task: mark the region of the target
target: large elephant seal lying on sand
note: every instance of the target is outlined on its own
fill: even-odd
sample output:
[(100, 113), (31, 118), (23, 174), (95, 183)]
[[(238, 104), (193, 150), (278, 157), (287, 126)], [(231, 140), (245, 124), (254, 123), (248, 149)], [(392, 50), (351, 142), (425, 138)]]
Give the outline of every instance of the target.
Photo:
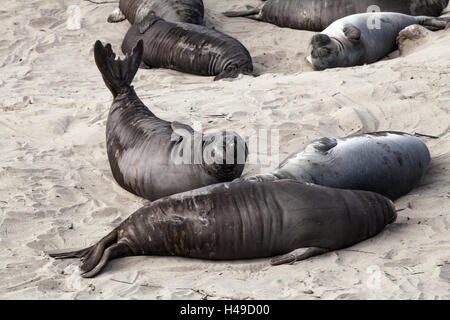
[(127, 19), (132, 24), (141, 22), (144, 18), (150, 14), (154, 14), (172, 22), (182, 22), (203, 25), (204, 8), (202, 0), (120, 0), (119, 4), (119, 8), (114, 11), (108, 18), (108, 22), (119, 22)]
[(397, 48), (396, 38), (401, 30), (410, 25), (417, 24), (435, 29), (442, 29), (446, 27), (447, 21), (443, 19), (421, 16), (417, 17), (396, 13), (366, 13), (348, 16), (334, 22), (322, 32), (313, 36), (311, 43), (311, 54), (307, 59), (316, 70), (339, 67), (347, 67), (372, 63), (378, 61)]
[(244, 168), (247, 152), (247, 147), (244, 140), (233, 131), (220, 132), (215, 134), (203, 135), (193, 130), (190, 126), (175, 122), (170, 122), (160, 119), (151, 112), (136, 95), (134, 88), (130, 85), (138, 69), (143, 53), (143, 44), (140, 40), (132, 53), (123, 60), (115, 60), (115, 56), (109, 44), (105, 47), (97, 40), (94, 48), (95, 60), (106, 84), (112, 93), (114, 98), (108, 117), (106, 127), (107, 153), (113, 176), (120, 186), (129, 191), (150, 200), (220, 182), (230, 181), (240, 176)]
[(303, 260), (315, 255), (350, 246), (375, 235), (396, 219), (396, 212), (392, 202), (386, 198), (373, 192), (343, 190), (305, 184), (290, 180), (282, 180), (271, 182), (237, 182), (218, 184), (164, 198), (145, 206), (134, 213), (95, 245), (79, 251), (60, 253), (50, 253), (51, 257), (60, 258), (82, 257), (84, 261), (81, 267), (83, 277), (92, 277), (99, 273), (109, 260), (120, 257), (135, 255), (169, 255), (218, 260), (243, 259), (269, 257), (283, 255), (271, 260), (274, 265)]
[(237, 40), (224, 34), (202, 26), (184, 23), (174, 23), (168, 22), (154, 15), (149, 15), (141, 23), (131, 26), (122, 43), (122, 51), (129, 54), (139, 39), (144, 41), (144, 50), (143, 61), (146, 66), (152, 68), (167, 68), (189, 73), (208, 76), (216, 76), (214, 80), (237, 77), (240, 73), (247, 74), (252, 74), (253, 70), (252, 59), (247, 49)]
[(376, 192), (393, 200), (408, 193), (423, 177), (430, 163), (430, 154), (426, 145), (419, 138), (400, 132), (378, 132), (342, 138), (323, 138), (313, 142), (306, 147), (292, 154), (283, 161), (277, 169), (270, 173), (261, 174), (239, 178), (238, 181), (271, 181), (281, 179), (291, 179), (335, 188), (363, 190)]
[(443, 10), (448, 4), (449, 0), (336, 0), (332, 1), (328, 0), (268, 0), (259, 8), (250, 8), (246, 11), (224, 12), (224, 16), (233, 17), (246, 16), (253, 19), (263, 21), (277, 25), (281, 27), (286, 27), (297, 29), (315, 31), (321, 31), (337, 20), (346, 16), (359, 13), (365, 13), (369, 10), (377, 8), (384, 12), (394, 12), (412, 15), (439, 16)]

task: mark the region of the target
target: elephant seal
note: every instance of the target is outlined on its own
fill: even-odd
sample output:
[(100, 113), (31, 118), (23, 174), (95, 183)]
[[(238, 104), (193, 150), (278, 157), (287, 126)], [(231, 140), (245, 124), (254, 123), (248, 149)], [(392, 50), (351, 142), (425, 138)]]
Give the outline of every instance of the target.
[(215, 76), (214, 80), (237, 77), (240, 73), (247, 74), (252, 74), (253, 70), (252, 59), (247, 49), (237, 40), (224, 34), (202, 26), (184, 23), (172, 23), (154, 15), (149, 15), (140, 23), (131, 26), (124, 39), (122, 45), (122, 53), (129, 53), (138, 41), (142, 39), (144, 43), (144, 49), (143, 62), (147, 68), (167, 68), (198, 75)]
[(322, 138), (313, 142), (304, 148), (288, 156), (277, 169), (269, 173), (241, 177), (236, 181), (271, 181), (281, 179), (292, 179), (299, 181), (337, 188), (369, 191), (376, 192), (393, 200), (408, 193), (416, 186), (423, 177), (430, 163), (430, 154), (426, 145), (419, 139), (406, 133), (389, 131), (391, 132), (378, 132), (339, 138)]
[(106, 143), (108, 157), (113, 176), (119, 185), (130, 192), (150, 200), (220, 182), (230, 181), (240, 176), (243, 170), (248, 151), (245, 141), (236, 133), (232, 131), (204, 134), (195, 131), (189, 126), (175, 121), (171, 122), (160, 119), (149, 110), (137, 96), (131, 83), (138, 69), (143, 53), (143, 42), (139, 41), (133, 51), (123, 60), (116, 60), (110, 44), (104, 46), (97, 40), (94, 47), (95, 61), (107, 86), (114, 97), (106, 123)]
[(119, 8), (114, 11), (108, 18), (108, 22), (113, 23), (122, 21), (126, 19), (132, 24), (141, 22), (144, 18), (150, 14), (154, 14), (172, 22), (183, 22), (201, 25), (203, 24), (204, 10), (203, 0), (120, 0), (119, 4)]
[(247, 11), (230, 11), (222, 13), (226, 16), (231, 17), (247, 17), (277, 25), (278, 26), (304, 30), (317, 31), (321, 31), (337, 20), (346, 16), (354, 14), (367, 12), (373, 8), (385, 12), (394, 12), (412, 15), (439, 16), (448, 4), (449, 0), (339, 0), (268, 0), (258, 8), (248, 7)]
[(328, 68), (343, 67), (347, 67), (372, 63), (378, 61), (397, 48), (397, 44), (396, 40), (399, 33), (404, 28), (414, 24), (418, 24), (435, 30), (445, 28), (448, 22), (446, 19), (433, 18), (422, 16), (411, 16), (398, 13), (394, 13), (378, 12), (379, 13), (367, 13), (351, 15), (336, 21), (320, 33), (313, 36), (311, 42), (311, 55), (306, 58), (312, 65), (315, 70), (323, 70)]
[(83, 277), (92, 277), (99, 273), (108, 261), (115, 258), (134, 255), (166, 255), (218, 260), (261, 258), (282, 255), (271, 260), (271, 264), (275, 265), (297, 261), (330, 251), (350, 246), (378, 234), (386, 225), (396, 221), (396, 212), (393, 204), (389, 199), (372, 192), (344, 190), (306, 184), (291, 180), (281, 180), (266, 182), (237, 182), (217, 184), (163, 198), (145, 206), (135, 212), (96, 244), (88, 248), (70, 252), (47, 252), (54, 258), (84, 258), (81, 268)]

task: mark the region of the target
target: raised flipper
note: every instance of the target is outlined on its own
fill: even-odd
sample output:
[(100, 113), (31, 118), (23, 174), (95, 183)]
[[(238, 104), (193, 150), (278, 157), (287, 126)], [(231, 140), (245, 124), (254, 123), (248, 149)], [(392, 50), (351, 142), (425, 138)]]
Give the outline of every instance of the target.
[(271, 259), (271, 265), (291, 264), (297, 261), (299, 261), (318, 255), (328, 252), (329, 250), (316, 247), (308, 247), (306, 248), (300, 248), (293, 251), (287, 254), (282, 255), (275, 257)]
[(119, 8), (116, 8), (108, 17), (107, 22), (112, 23), (117, 23), (126, 20), (126, 18), (125, 16)]

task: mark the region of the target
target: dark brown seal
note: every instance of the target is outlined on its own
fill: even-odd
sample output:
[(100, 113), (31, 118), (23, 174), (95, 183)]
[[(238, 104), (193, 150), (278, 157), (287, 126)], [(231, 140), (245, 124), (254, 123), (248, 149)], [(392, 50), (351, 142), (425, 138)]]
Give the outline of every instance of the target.
[(330, 251), (350, 246), (375, 235), (396, 219), (396, 212), (392, 202), (382, 196), (372, 192), (343, 190), (305, 184), (290, 180), (281, 180), (269, 182), (235, 182), (218, 184), (160, 199), (138, 210), (96, 244), (88, 248), (77, 251), (61, 253), (54, 252), (49, 255), (56, 258), (67, 258), (80, 257), (84, 260), (81, 268), (83, 277), (92, 277), (99, 273), (109, 260), (120, 257), (136, 255), (159, 255), (178, 256), (218, 260), (244, 259), (280, 256), (272, 259), (271, 263), (275, 265), (297, 261)]
[(204, 9), (203, 0), (120, 0), (119, 5), (119, 9), (112, 13), (108, 18), (108, 22), (119, 22), (127, 19), (132, 24), (141, 22), (144, 18), (150, 14), (154, 14), (172, 22), (183, 22), (201, 25), (203, 24)]
[(335, 0), (331, 1), (327, 0), (268, 0), (259, 8), (250, 8), (246, 11), (224, 12), (224, 15), (231, 17), (237, 17), (244, 16), (274, 24), (278, 26), (304, 30), (321, 31), (337, 20), (346, 16), (359, 13), (364, 13), (376, 8), (383, 12), (394, 12), (412, 15), (439, 16), (448, 4), (449, 0)]
[(112, 93), (114, 98), (108, 117), (106, 127), (106, 142), (108, 157), (113, 176), (120, 186), (129, 191), (150, 200), (220, 182), (229, 181), (241, 176), (247, 155), (247, 146), (240, 136), (232, 131), (204, 134), (195, 131), (189, 126), (175, 121), (171, 122), (160, 119), (147, 108), (137, 96), (131, 84), (140, 64), (143, 52), (143, 44), (140, 40), (132, 53), (123, 60), (115, 60), (115, 56), (109, 44), (105, 47), (97, 40), (94, 48), (95, 60), (106, 84)]
[(214, 80), (237, 77), (240, 73), (247, 74), (252, 74), (253, 70), (252, 59), (247, 49), (237, 40), (231, 37), (203, 26), (184, 23), (174, 23), (168, 22), (154, 15), (149, 15), (141, 23), (131, 26), (122, 43), (122, 51), (129, 54), (139, 39), (144, 41), (144, 48), (143, 63), (150, 68), (167, 68), (193, 74), (209, 76), (216, 76)]

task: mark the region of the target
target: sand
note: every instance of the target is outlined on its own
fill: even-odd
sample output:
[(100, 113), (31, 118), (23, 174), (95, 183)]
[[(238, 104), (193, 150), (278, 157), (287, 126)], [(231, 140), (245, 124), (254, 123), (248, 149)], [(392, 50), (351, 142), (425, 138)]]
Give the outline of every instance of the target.
[[(394, 203), (400, 211), (397, 221), (377, 236), (349, 248), (332, 252), (291, 265), (271, 267), (267, 258), (249, 261), (218, 262), (172, 257), (132, 257), (114, 260), (94, 279), (84, 279), (79, 277), (78, 260), (55, 260), (45, 255), (44, 250), (87, 247), (107, 233), (147, 201), (122, 190), (113, 180), (107, 159), (105, 144), (105, 123), (112, 97), (103, 82), (93, 58), (93, 43), (98, 39), (112, 44), (114, 50), (119, 53), (122, 39), (129, 26), (128, 22), (109, 24), (105, 20), (116, 4), (95, 5), (87, 1), (16, 0), (2, 3), (0, 21), (3, 36), (0, 42), (0, 233), (0, 299), (379, 299), (450, 299), (450, 29), (425, 33), (425, 37), (403, 43), (401, 52), (393, 53), (389, 59), (365, 66), (314, 72), (304, 59), (312, 32), (286, 29), (242, 18), (231, 19), (221, 16), (221, 11), (243, 7), (241, 0), (218, 1), (205, 0), (206, 24), (239, 39), (251, 52), (259, 77), (241, 76), (236, 80), (213, 82), (211, 77), (201, 77), (168, 70), (139, 70), (133, 83), (140, 98), (160, 117), (210, 128), (231, 129), (246, 137), (260, 129), (278, 129), (280, 151), (277, 161), (315, 139), (325, 136), (336, 137), (379, 130), (393, 130), (438, 136), (438, 139), (423, 138), (433, 157), (427, 176), (416, 189)], [(78, 5), (81, 10), (81, 29), (67, 29), (68, 5)], [(260, 162), (247, 166), (246, 172), (266, 171), (275, 165), (260, 157)], [(250, 145), (251, 153), (256, 154), (255, 145)]]

